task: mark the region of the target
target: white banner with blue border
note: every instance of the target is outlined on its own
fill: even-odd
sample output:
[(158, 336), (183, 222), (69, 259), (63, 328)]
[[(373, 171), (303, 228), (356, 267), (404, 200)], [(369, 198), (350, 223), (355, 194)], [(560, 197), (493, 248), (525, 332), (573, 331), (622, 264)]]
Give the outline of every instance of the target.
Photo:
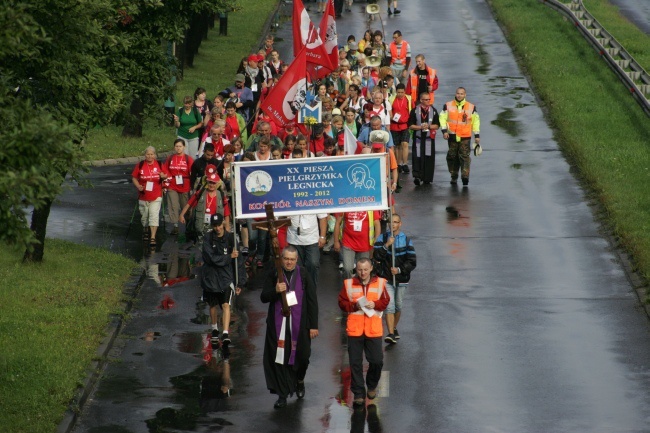
[(362, 155), (238, 162), (233, 163), (235, 186), (235, 219), (265, 217), (265, 204), (273, 204), (275, 216), (283, 216), (320, 213), (333, 213), (365, 210), (383, 210), (388, 208), (388, 192), (386, 184), (386, 154), (366, 154)]

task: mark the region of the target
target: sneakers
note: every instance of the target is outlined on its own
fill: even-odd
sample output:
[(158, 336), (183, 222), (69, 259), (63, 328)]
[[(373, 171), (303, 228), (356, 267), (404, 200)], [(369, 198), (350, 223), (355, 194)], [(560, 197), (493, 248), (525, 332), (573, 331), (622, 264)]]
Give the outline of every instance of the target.
[(396, 327), (394, 330), (394, 339), (396, 340), (400, 339), (400, 336)]
[(211, 342), (213, 345), (217, 345), (219, 342), (219, 333), (218, 329), (213, 329), (211, 333)]
[(373, 400), (377, 397), (377, 390), (375, 389), (371, 390), (368, 390), (367, 395), (368, 399)]
[(389, 16), (393, 14), (390, 8), (388, 10), (388, 14)]
[(397, 343), (397, 341), (394, 334), (390, 333), (392, 334), (388, 334), (385, 338), (384, 341), (389, 344), (393, 344)]
[(468, 186), (469, 180), (468, 178), (462, 178), (462, 182), (463, 186)]
[(416, 186), (420, 186), (421, 181), (420, 180), (419, 178), (414, 178), (414, 183)]
[(230, 340), (228, 332), (224, 332), (222, 335), (221, 340), (224, 346), (225, 345), (229, 345), (231, 342), (231, 338)]
[(455, 185), (457, 184), (457, 179), (456, 177), (452, 177), (450, 181), (450, 184)]
[(241, 250), (242, 255), (244, 256), (248, 256), (249, 252), (249, 248), (247, 247), (242, 247)]
[(409, 174), (410, 173), (410, 169), (409, 169), (408, 165), (404, 164), (402, 167), (402, 172), (406, 174)]
[(394, 9), (394, 14), (396, 15), (401, 13), (401, 11), (397, 9)]
[(274, 404), (274, 408), (277, 409), (283, 408), (287, 406), (287, 399), (284, 397), (278, 397), (278, 398)]
[(298, 399), (300, 399), (304, 398), (305, 394), (305, 386), (304, 381), (298, 381), (297, 383), (296, 390), (296, 394)]

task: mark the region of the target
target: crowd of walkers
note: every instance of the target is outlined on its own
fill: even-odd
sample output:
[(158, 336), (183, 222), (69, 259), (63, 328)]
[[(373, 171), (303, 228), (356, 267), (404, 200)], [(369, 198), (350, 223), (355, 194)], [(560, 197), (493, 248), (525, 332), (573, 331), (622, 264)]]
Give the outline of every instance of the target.
[[(395, 208), (399, 206), (400, 173), (403, 181), (410, 175), (416, 187), (433, 183), (436, 135), (440, 130), (448, 144), (446, 159), (452, 186), (460, 176), (464, 188), (469, 184), (471, 150), (480, 155), (480, 119), (475, 106), (466, 100), (466, 89), (458, 86), (454, 98), (437, 109), (433, 106), (440, 77), (422, 53), (413, 57), (411, 47), (399, 30), (392, 32), (392, 41), (385, 43), (382, 31), (367, 31), (358, 39), (352, 34), (340, 48), (339, 68), (312, 86), (313, 100), (322, 106), (322, 121), (307, 129), (303, 124), (277, 125), (259, 109), (260, 103), (287, 68), (269, 35), (260, 50), (242, 59), (231, 86), (208, 98), (206, 89), (197, 88), (193, 96), (186, 96), (173, 118), (177, 133), (172, 154), (159, 164), (153, 147), (145, 149), (145, 160), (135, 166), (131, 175), (138, 192), (145, 241), (155, 248), (162, 200), (172, 236), (181, 234), (201, 247), (201, 282), (210, 311), (213, 344), (229, 345), (230, 301), (246, 284), (247, 269), (265, 268), (265, 261), (273, 257), (268, 231), (250, 220), (233, 220), (231, 165), (238, 161), (267, 161), (297, 158), (328, 158), (346, 154), (346, 134), (356, 139), (356, 153), (382, 153), (387, 155), (386, 183), (393, 199), (389, 211), (367, 211), (291, 216), (291, 224), (278, 232), (283, 273), (269, 272), (260, 299), (269, 305), (264, 361), (268, 389), (279, 396), (275, 408), (285, 407), (289, 396), (305, 397), (305, 376), (309, 362), (311, 340), (318, 336), (318, 307), (315, 293), (319, 280), (321, 252), (338, 254), (337, 262), (344, 281), (337, 303), (347, 315), (347, 330), (354, 406), (376, 397), (383, 361), (382, 340), (393, 346), (401, 338), (398, 328), (403, 300), (417, 258), (412, 241), (402, 230), (402, 219)], [(369, 365), (364, 384), (362, 357), (364, 352)], [(399, 14), (395, 1), (388, 1), (389, 13)], [(217, 306), (223, 310), (221, 335), (217, 318)], [(289, 315), (284, 312), (289, 297)]]

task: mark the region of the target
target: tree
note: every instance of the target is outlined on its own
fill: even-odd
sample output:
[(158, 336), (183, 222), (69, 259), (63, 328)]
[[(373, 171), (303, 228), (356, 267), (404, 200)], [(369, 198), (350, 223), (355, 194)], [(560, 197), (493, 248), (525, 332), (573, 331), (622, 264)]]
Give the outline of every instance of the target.
[[(7, 168), (0, 185), (2, 200), (0, 210), (4, 223), (0, 232), (3, 240), (26, 247), (25, 260), (42, 260), (47, 219), (52, 201), (60, 191), (66, 173), (77, 175), (81, 168), (81, 143), (89, 127), (95, 124), (105, 124), (115, 113), (121, 103), (122, 94), (100, 66), (95, 53), (97, 49), (116, 42), (103, 29), (113, 19), (114, 11), (107, 0), (94, 0), (87, 2), (47, 1), (31, 2), (11, 0), (0, 5), (0, 25), (5, 29), (0, 46), (0, 112), (4, 125), (0, 133), (4, 144), (0, 153), (0, 163)], [(26, 230), (24, 205), (33, 205), (31, 231)]]
[(130, 100), (120, 120), (124, 127), (122, 136), (142, 136), (142, 126), (147, 113), (155, 117), (163, 114), (163, 100), (173, 93), (170, 83), (176, 82), (177, 60), (167, 48), (173, 43), (182, 43), (194, 17), (199, 16), (210, 17), (221, 10), (233, 10), (237, 7), (236, 0), (175, 0), (163, 2), (158, 0), (134, 0), (118, 10), (119, 17), (118, 24), (112, 29), (125, 42), (125, 46), (113, 47), (106, 55), (106, 68), (117, 81), (125, 94), (130, 96)]
[[(162, 96), (169, 93), (170, 63), (163, 47), (163, 41), (181, 41), (188, 26), (190, 14), (204, 11), (213, 12), (235, 0), (125, 0), (121, 3), (116, 0), (9, 0), (0, 4), (0, 25), (5, 30), (0, 38), (0, 114), (4, 123), (0, 135), (3, 141), (0, 153), (0, 163), (7, 168), (0, 183), (0, 215), (6, 222), (0, 230), (0, 240), (26, 246), (25, 261), (42, 261), (46, 229), (52, 202), (60, 192), (63, 180), (68, 174), (76, 178), (83, 170), (83, 143), (89, 128), (114, 122), (116, 114), (135, 104), (135, 112), (162, 104)], [(33, 206), (31, 232), (26, 229), (25, 206)]]

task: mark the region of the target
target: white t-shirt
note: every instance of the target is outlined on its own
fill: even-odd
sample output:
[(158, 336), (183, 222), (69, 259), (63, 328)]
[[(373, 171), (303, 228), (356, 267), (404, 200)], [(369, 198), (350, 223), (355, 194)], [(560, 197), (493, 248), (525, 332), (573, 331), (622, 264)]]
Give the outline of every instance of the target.
[[(319, 219), (327, 218), (327, 213), (315, 214), (291, 216), (291, 225), (287, 230), (287, 240), (288, 244), (299, 245), (309, 245), (317, 243), (320, 235), (319, 230)], [(300, 235), (298, 235), (298, 227), (300, 227)]]

